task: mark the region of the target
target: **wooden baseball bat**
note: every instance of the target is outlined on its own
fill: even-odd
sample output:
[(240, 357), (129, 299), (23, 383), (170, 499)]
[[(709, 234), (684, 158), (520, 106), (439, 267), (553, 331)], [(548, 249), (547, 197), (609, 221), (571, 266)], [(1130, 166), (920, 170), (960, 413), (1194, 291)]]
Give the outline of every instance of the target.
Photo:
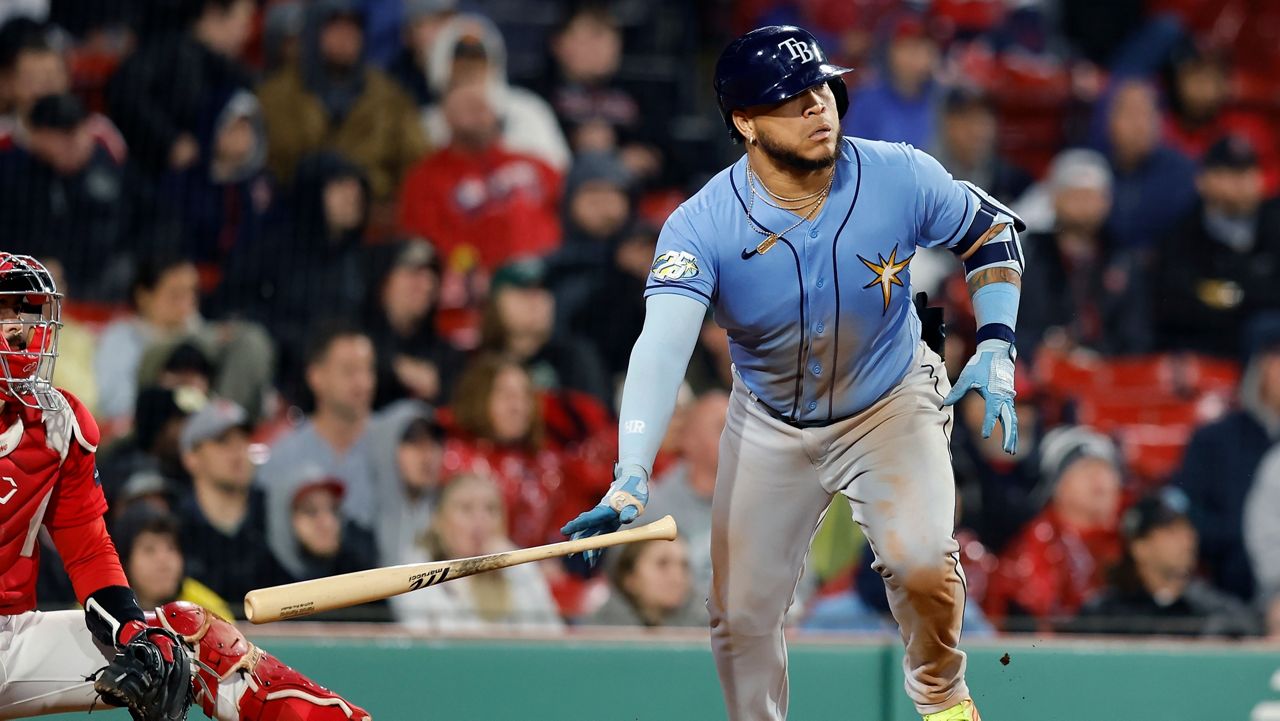
[(376, 601), (459, 578), (526, 563), (624, 544), (653, 540), (673, 540), (678, 536), (675, 520), (669, 515), (647, 525), (591, 537), (469, 558), (383, 567), (254, 590), (247, 593), (244, 599), (245, 616), (255, 625)]

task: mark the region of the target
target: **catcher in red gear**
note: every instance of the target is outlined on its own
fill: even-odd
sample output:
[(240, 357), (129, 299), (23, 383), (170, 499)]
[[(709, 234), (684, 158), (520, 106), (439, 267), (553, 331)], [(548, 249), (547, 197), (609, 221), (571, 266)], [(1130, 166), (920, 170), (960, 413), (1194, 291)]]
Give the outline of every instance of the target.
[[(0, 252), (0, 720), (90, 709), (103, 702), (128, 708), (135, 721), (166, 721), (184, 718), (193, 699), (207, 715), (226, 721), (362, 721), (371, 717), (363, 710), (313, 682), (247, 641), (235, 627), (192, 604), (172, 603), (145, 615), (130, 588), (103, 520), (106, 504), (94, 465), (99, 432), (95, 421), (76, 397), (52, 386), (52, 375), (57, 354), (61, 299), (47, 270), (31, 257)], [(38, 532), (47, 528), (85, 611), (35, 612)]]

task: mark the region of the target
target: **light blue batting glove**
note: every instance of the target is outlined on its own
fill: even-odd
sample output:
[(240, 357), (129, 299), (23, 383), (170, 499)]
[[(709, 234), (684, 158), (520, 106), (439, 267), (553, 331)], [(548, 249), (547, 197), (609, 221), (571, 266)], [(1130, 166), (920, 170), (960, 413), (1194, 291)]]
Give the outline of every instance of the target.
[(997, 339), (989, 339), (981, 342), (965, 366), (951, 391), (943, 401), (943, 405), (952, 405), (959, 401), (968, 391), (976, 389), (985, 401), (985, 411), (981, 438), (989, 438), (993, 432), (996, 420), (1000, 420), (1003, 431), (1003, 450), (1010, 455), (1016, 454), (1018, 435), (1017, 419), (1015, 405), (1014, 375), (1016, 351), (1009, 341)]
[[(615, 480), (597, 506), (581, 514), (562, 528), (561, 532), (574, 540), (617, 531), (621, 525), (630, 523), (642, 514), (649, 497), (646, 471), (635, 464), (615, 469)], [(594, 566), (602, 552), (597, 549), (584, 552), (582, 556), (589, 566)]]

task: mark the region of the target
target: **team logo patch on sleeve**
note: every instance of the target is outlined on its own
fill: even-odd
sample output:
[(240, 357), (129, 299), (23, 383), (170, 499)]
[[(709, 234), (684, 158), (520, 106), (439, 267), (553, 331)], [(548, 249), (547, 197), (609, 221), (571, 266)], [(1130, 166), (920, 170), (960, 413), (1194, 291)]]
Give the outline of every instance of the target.
[(656, 258), (651, 268), (651, 274), (655, 279), (663, 281), (673, 281), (691, 278), (697, 276), (699, 271), (696, 259), (692, 254), (682, 251), (667, 251)]

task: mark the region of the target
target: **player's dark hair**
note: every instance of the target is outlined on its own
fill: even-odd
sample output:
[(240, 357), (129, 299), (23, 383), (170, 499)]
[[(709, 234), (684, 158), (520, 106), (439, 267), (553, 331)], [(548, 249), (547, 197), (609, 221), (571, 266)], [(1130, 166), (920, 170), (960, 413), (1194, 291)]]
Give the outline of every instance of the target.
[(339, 340), (351, 337), (357, 337), (368, 338), (367, 333), (351, 319), (345, 318), (335, 318), (327, 321), (316, 327), (310, 335), (304, 348), (303, 362), (305, 367), (310, 367), (323, 361), (334, 344)]
[(128, 298), (131, 307), (137, 309), (137, 296), (141, 291), (153, 291), (168, 273), (176, 269), (188, 266), (194, 266), (194, 262), (184, 255), (175, 253), (156, 253), (142, 258), (135, 267), (134, 275), (129, 287)]

